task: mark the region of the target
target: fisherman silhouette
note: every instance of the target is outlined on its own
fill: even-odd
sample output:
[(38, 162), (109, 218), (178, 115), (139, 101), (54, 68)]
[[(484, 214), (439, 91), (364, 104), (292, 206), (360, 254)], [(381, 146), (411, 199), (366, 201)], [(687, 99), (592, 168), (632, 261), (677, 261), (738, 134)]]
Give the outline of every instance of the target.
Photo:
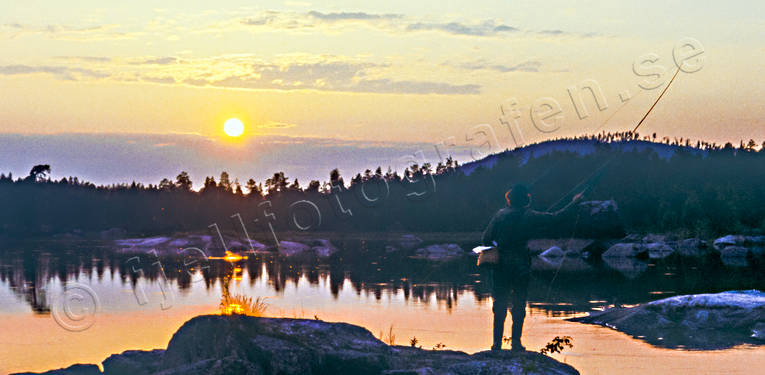
[(525, 185), (518, 184), (505, 194), (507, 206), (499, 210), (491, 220), (482, 237), (483, 245), (490, 246), (496, 243), (499, 255), (498, 263), (492, 267), (492, 288), (494, 321), (492, 350), (501, 350), (503, 338), (504, 327), (508, 306), (511, 305), (512, 328), (511, 349), (515, 351), (525, 351), (521, 341), (527, 296), (527, 292), (530, 276), (531, 260), (527, 245), (529, 239), (537, 237), (542, 233), (549, 233), (566, 219), (577, 201), (581, 200), (583, 192), (575, 195), (570, 203), (560, 210), (553, 212), (542, 212), (529, 209), (531, 195)]

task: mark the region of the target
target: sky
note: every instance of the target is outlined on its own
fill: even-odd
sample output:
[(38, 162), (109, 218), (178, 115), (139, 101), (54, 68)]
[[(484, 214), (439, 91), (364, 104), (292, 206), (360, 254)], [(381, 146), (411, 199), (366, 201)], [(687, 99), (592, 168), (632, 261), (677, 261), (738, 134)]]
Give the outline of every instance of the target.
[[(680, 1), (544, 1), (473, 1), (469, 2), (413, 1), (358, 2), (275, 1), (155, 2), (138, 0), (129, 2), (78, 1), (0, 2), (0, 170), (24, 174), (36, 159), (53, 165), (54, 176), (73, 174), (101, 183), (136, 181), (150, 182), (179, 168), (213, 176), (223, 169), (238, 169), (237, 178), (267, 176), (277, 170), (302, 179), (324, 178), (332, 164), (351, 174), (439, 145), (457, 145), (450, 153), (466, 159), (555, 137), (631, 129), (651, 105), (679, 65), (687, 64), (640, 130), (645, 133), (714, 141), (765, 140), (765, 4), (760, 1), (712, 2)], [(232, 140), (222, 130), (225, 119), (240, 118), (247, 127), (243, 136)]]

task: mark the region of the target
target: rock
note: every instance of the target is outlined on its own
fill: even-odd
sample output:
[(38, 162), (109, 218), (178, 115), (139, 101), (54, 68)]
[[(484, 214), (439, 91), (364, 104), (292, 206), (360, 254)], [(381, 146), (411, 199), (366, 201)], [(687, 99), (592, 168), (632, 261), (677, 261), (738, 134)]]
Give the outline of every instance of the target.
[(102, 362), (104, 372), (119, 374), (144, 375), (152, 374), (158, 371), (160, 362), (164, 354), (164, 350), (141, 351), (137, 350), (129, 350), (117, 355), (112, 355)]
[(189, 235), (161, 236), (142, 238), (132, 238), (115, 240), (114, 244), (119, 247), (120, 252), (129, 254), (133, 253), (140, 254), (156, 251), (158, 256), (170, 256), (182, 254), (184, 250), (197, 249), (201, 250), (208, 256), (221, 256), (225, 255), (225, 250), (237, 252), (245, 252), (262, 250), (267, 249), (265, 245), (253, 240), (241, 239), (228, 236), (223, 236), (223, 244), (218, 236), (191, 234)]
[(278, 250), (279, 254), (286, 257), (293, 257), (299, 255), (303, 255), (311, 249), (311, 247), (305, 244), (297, 242), (291, 241), (279, 241)]
[(449, 261), (466, 255), (465, 251), (457, 244), (433, 244), (435, 245), (430, 245), (424, 248), (417, 249), (413, 258), (418, 259), (426, 259), (432, 261)]
[(569, 366), (560, 363), (551, 358), (535, 352), (484, 351), (469, 355), (462, 352), (444, 350), (436, 351), (431, 351), (401, 346), (396, 346), (391, 348), (394, 353), (392, 364), (396, 369), (383, 372), (383, 374), (410, 375), (430, 374), (461, 375), (538, 374), (552, 375), (579, 374), (576, 370)]
[(534, 239), (528, 241), (527, 246), (532, 254), (540, 254), (553, 247), (561, 248), (565, 256), (574, 257), (579, 257), (583, 256), (583, 252), (595, 242), (595, 240), (578, 238), (569, 238), (567, 239)]
[(741, 257), (746, 258), (750, 251), (748, 248), (740, 246), (727, 246), (720, 251), (721, 258), (730, 257)]
[(605, 201), (586, 201), (578, 203), (579, 207), (590, 209), (589, 210), (589, 215), (592, 216), (618, 211), (618, 206), (614, 200), (607, 200)]
[(329, 240), (323, 239), (318, 240), (314, 240), (311, 244), (313, 250), (317, 257), (322, 258), (329, 258), (340, 250), (332, 244)]
[[(49, 371), (42, 373), (48, 375), (100, 375), (101, 372), (98, 366), (93, 364), (76, 364), (67, 368)], [(25, 372), (27, 373), (17, 373), (13, 375), (32, 375), (37, 373)]]
[(648, 270), (648, 263), (642, 260), (632, 257), (604, 257), (603, 259), (605, 264), (610, 268), (622, 273), (627, 279), (635, 279)]
[(279, 255), (289, 258), (305, 260), (325, 259), (330, 257), (339, 251), (329, 240), (321, 239), (314, 239), (316, 240), (303, 241), (307, 243), (292, 241), (279, 241), (278, 251)]
[(121, 238), (125, 238), (127, 235), (127, 231), (121, 228), (110, 228), (112, 229), (105, 230), (100, 232), (99, 235), (102, 241), (103, 240), (113, 240)]
[(689, 238), (679, 242), (677, 248), (677, 252), (680, 256), (689, 257), (700, 257), (708, 255), (710, 252), (707, 242), (702, 240), (698, 238)]
[(539, 256), (532, 258), (531, 269), (535, 271), (550, 271), (563, 272), (576, 273), (591, 272), (594, 268), (582, 258), (562, 257), (548, 258)]
[(758, 236), (730, 235), (728, 235), (723, 237), (716, 239), (713, 244), (715, 249), (719, 251), (729, 246), (746, 246), (761, 245), (765, 245), (765, 236), (760, 235)]
[(753, 327), (752, 332), (752, 337), (759, 340), (765, 340), (765, 322), (759, 322)]
[(565, 254), (563, 250), (559, 247), (555, 246), (553, 246), (541, 253), (539, 256), (545, 258), (560, 258), (565, 256)]
[(496, 375), (502, 374), (567, 375), (579, 374), (572, 367), (535, 352), (488, 351), (470, 355), (459, 351), (437, 350), (432, 351), (402, 346), (389, 346), (377, 339), (367, 329), (343, 323), (331, 323), (315, 320), (262, 318), (237, 315), (228, 316), (209, 315), (196, 317), (185, 323), (173, 336), (166, 350), (142, 351), (129, 351), (109, 357), (104, 363), (104, 375), (121, 374), (139, 375), (146, 374), (178, 375), (227, 374), (333, 375), (398, 374), (438, 374), (461, 375), (475, 374)]
[(611, 258), (638, 257), (644, 255), (648, 252), (647, 248), (641, 244), (633, 243), (617, 243), (609, 248), (607, 251), (602, 254), (602, 259)]
[(647, 244), (650, 243), (660, 243), (675, 242), (677, 239), (674, 237), (669, 235), (661, 234), (646, 234), (641, 240), (642, 242)]
[(673, 348), (682, 347), (696, 349), (720, 349), (748, 343), (763, 344), (756, 336), (765, 321), (765, 292), (753, 291), (735, 291), (712, 294), (686, 295), (672, 297), (629, 308), (614, 308), (599, 312), (592, 312), (589, 316), (570, 320), (585, 323), (607, 326), (658, 346)]
[(656, 242), (654, 243), (649, 243), (644, 246), (647, 250), (650, 259), (662, 259), (667, 257), (675, 252), (675, 250), (667, 244), (662, 242)]
[(410, 250), (421, 244), (423, 240), (416, 236), (412, 234), (404, 234), (399, 238), (398, 243), (399, 247), (406, 250)]
[(560, 228), (557, 230), (569, 231), (573, 231), (571, 237), (600, 239), (603, 238), (616, 238), (624, 235), (624, 229), (621, 221), (619, 217), (618, 208), (615, 201), (610, 200), (606, 201), (587, 201), (578, 203), (576, 209), (576, 220), (571, 221), (571, 227), (566, 227)]

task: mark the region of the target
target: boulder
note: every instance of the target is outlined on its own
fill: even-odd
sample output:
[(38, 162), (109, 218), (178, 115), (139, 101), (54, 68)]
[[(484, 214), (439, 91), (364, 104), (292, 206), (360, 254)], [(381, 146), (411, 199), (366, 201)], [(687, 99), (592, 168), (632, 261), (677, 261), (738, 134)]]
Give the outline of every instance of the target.
[(607, 251), (602, 254), (602, 258), (605, 260), (607, 258), (622, 258), (629, 257), (633, 258), (638, 257), (645, 255), (648, 251), (646, 247), (641, 244), (635, 243), (617, 243), (610, 247)]
[(707, 242), (698, 238), (690, 238), (682, 240), (678, 243), (676, 251), (678, 255), (686, 257), (700, 257), (708, 255), (710, 252)]
[(306, 260), (325, 259), (330, 257), (340, 250), (329, 241), (330, 240), (320, 239), (300, 242), (292, 241), (280, 241), (278, 248), (279, 255), (289, 258)]
[(405, 250), (409, 250), (413, 249), (419, 245), (424, 241), (416, 236), (412, 234), (405, 234), (400, 236), (398, 240), (398, 247), (399, 247)]
[(566, 238), (562, 239), (534, 239), (528, 241), (527, 246), (531, 253), (532, 254), (540, 254), (551, 248), (556, 247), (562, 250), (565, 256), (574, 257), (579, 257), (583, 256), (585, 251), (596, 241), (592, 239), (572, 238)]
[[(557, 375), (573, 375), (578, 373), (574, 368), (536, 352), (485, 351), (470, 355), (463, 352), (443, 350), (427, 350), (403, 346), (389, 346), (376, 338), (365, 328), (343, 323), (330, 323), (317, 320), (261, 318), (238, 315), (208, 315), (196, 317), (185, 323), (173, 336), (166, 350), (144, 351), (130, 351), (109, 357), (104, 363), (104, 374), (130, 374), (195, 375), (200, 374), (300, 375), (431, 374), (462, 375), (474, 374), (497, 375), (502, 374)], [(73, 372), (60, 372), (56, 374), (76, 374)]]
[[(101, 372), (98, 366), (93, 364), (76, 364), (69, 367), (61, 369), (48, 371), (43, 374), (50, 375), (100, 375)], [(27, 373), (17, 373), (13, 375), (33, 375), (38, 373), (25, 372)]]
[(753, 328), (752, 333), (752, 337), (756, 339), (765, 341), (765, 322), (758, 322)]
[(750, 252), (750, 249), (742, 246), (727, 246), (721, 250), (720, 254), (722, 258), (729, 257), (741, 257), (746, 258)]
[(466, 253), (458, 244), (434, 244), (426, 247), (417, 249), (414, 256), (411, 258), (420, 259), (424, 259), (432, 261), (449, 261), (466, 255)]
[(591, 312), (589, 316), (569, 320), (585, 323), (602, 325), (628, 334), (657, 346), (673, 348), (683, 347), (694, 349), (718, 349), (727, 348), (742, 344), (764, 344), (760, 339), (765, 318), (765, 293), (754, 290), (749, 291), (733, 291), (714, 294), (706, 294), (675, 296), (628, 308), (613, 308), (598, 312)]
[(301, 256), (306, 255), (311, 249), (311, 247), (305, 244), (297, 242), (291, 241), (279, 241), (278, 249), (279, 255), (286, 257), (290, 257)]
[(628, 279), (635, 279), (648, 270), (648, 262), (632, 257), (604, 257), (603, 259), (605, 264), (610, 268), (619, 272)]
[(531, 259), (531, 269), (535, 271), (549, 271), (573, 273), (591, 272), (594, 268), (582, 258), (564, 257), (557, 257), (549, 258), (538, 256)]
[(311, 244), (312, 248), (318, 258), (329, 258), (340, 250), (332, 244), (329, 240), (323, 239), (314, 240)]
[(229, 236), (223, 236), (223, 244), (218, 236), (189, 234), (188, 235), (160, 236), (141, 238), (131, 238), (115, 240), (114, 244), (119, 248), (119, 252), (129, 254), (141, 254), (156, 251), (157, 255), (162, 256), (180, 255), (184, 249), (200, 249), (208, 256), (223, 256), (226, 250), (238, 252), (256, 251), (266, 249), (265, 245), (253, 240), (249, 241)]
[(565, 256), (566, 255), (563, 250), (559, 247), (555, 246), (553, 246), (541, 253), (539, 256), (545, 258), (560, 258)]
[(624, 228), (619, 217), (619, 210), (615, 201), (610, 200), (604, 201), (587, 201), (578, 203), (576, 210), (576, 220), (571, 221), (574, 224), (572, 237), (585, 238), (616, 238), (624, 235)]
[(119, 374), (144, 375), (152, 374), (158, 371), (160, 362), (164, 354), (164, 350), (157, 349), (149, 351), (131, 350), (126, 351), (118, 355), (112, 355), (102, 362), (103, 367), (105, 372)]
[(765, 245), (765, 236), (760, 235), (756, 236), (734, 235), (729, 235), (716, 239), (713, 243), (714, 248), (719, 251), (729, 246), (748, 246)]
[(675, 252), (675, 249), (663, 242), (656, 242), (654, 243), (650, 243), (643, 246), (647, 249), (647, 251), (650, 259), (662, 259), (667, 257), (671, 255)]

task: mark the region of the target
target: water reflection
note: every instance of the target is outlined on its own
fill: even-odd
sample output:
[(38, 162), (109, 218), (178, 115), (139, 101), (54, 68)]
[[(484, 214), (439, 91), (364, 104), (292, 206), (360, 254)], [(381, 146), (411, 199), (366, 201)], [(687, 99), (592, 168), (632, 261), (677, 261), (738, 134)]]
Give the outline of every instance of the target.
[[(246, 271), (251, 286), (259, 280), (266, 280), (269, 288), (278, 294), (302, 278), (312, 285), (326, 282), (335, 299), (342, 289), (350, 286), (357, 294), (368, 293), (379, 301), (385, 294), (402, 295), (406, 301), (427, 303), (433, 299), (450, 311), (458, 302), (459, 296), (467, 292), (480, 303), (485, 303), (492, 294), (491, 278), (481, 274), (472, 258), (441, 264), (414, 259), (387, 256), (384, 251), (374, 252), (370, 243), (365, 244), (367, 253), (344, 257), (328, 263), (315, 262), (299, 263), (276, 259), (273, 255), (253, 255), (233, 261), (206, 259), (195, 253), (160, 259), (150, 253), (139, 255), (121, 255), (96, 243), (79, 242), (75, 243), (40, 242), (20, 244), (0, 250), (0, 281), (7, 283), (13, 293), (36, 314), (50, 314), (50, 302), (44, 292), (53, 279), (62, 284), (81, 277), (100, 280), (104, 277), (116, 278), (135, 289), (140, 280), (156, 283), (173, 282), (182, 293), (199, 281), (209, 291), (217, 285), (226, 286), (233, 282), (243, 282), (241, 276)], [(663, 260), (645, 264), (646, 271), (638, 275), (620, 273), (598, 261), (589, 261), (582, 267), (583, 260), (576, 260), (575, 267), (567, 268), (564, 261), (563, 267), (532, 266), (533, 271), (529, 277), (527, 297), (533, 307), (540, 309), (550, 316), (566, 316), (605, 307), (636, 304), (675, 294), (705, 293), (741, 289), (758, 289), (765, 285), (765, 275), (762, 265), (756, 264), (738, 268), (733, 272), (716, 258), (687, 260)], [(524, 306), (524, 293), (509, 293), (508, 298), (516, 297), (515, 305)], [(502, 300), (501, 295), (495, 293), (495, 300)], [(355, 253), (345, 248), (346, 255)]]

